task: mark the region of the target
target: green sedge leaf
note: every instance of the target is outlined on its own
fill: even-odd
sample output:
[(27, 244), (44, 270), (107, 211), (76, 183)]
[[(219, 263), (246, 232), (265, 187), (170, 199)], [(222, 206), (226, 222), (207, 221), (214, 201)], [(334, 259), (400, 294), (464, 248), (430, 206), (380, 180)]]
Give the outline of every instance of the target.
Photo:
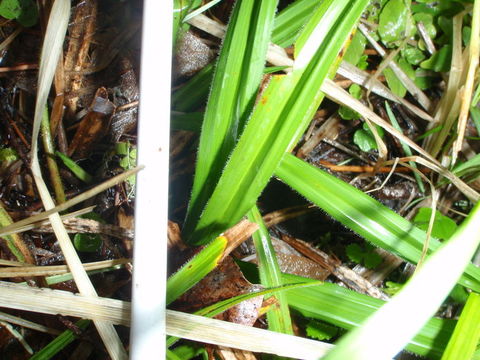
[(308, 337), (316, 339), (321, 341), (325, 340), (329, 340), (338, 334), (338, 328), (322, 322), (315, 320), (310, 320), (307, 324), (305, 329)]
[[(284, 182), (312, 202), (328, 213), (332, 217), (360, 235), (373, 244), (395, 254), (412, 263), (418, 263), (426, 236), (425, 232), (419, 229), (402, 217), (359, 190), (322, 170), (314, 167), (287, 153), (275, 174)], [(480, 269), (469, 263), (459, 283), (476, 291), (480, 291)], [(430, 238), (430, 250), (434, 251), (440, 247), (440, 242), (435, 238)]]
[(477, 321), (480, 316), (480, 295), (476, 293), (470, 293), (466, 304), (462, 312), (456, 327), (444, 353), (441, 360), (467, 360), (471, 359), (477, 347), (480, 337), (480, 323)]
[(167, 279), (167, 291), (166, 304), (168, 305), (188, 290), (209, 273), (216, 267), (224, 252), (227, 245), (227, 239), (223, 236), (218, 237), (202, 249), (202, 251), (189, 261), (178, 271)]
[(262, 76), (276, 8), (278, 0), (266, 0), (262, 1), (244, 0), (236, 3), (229, 23), (213, 79), (212, 87), (203, 122), (197, 158), (197, 163), (191, 197), (184, 229), (185, 233), (190, 233), (195, 226), (222, 173), (223, 168), (251, 111)]
[(58, 151), (55, 151), (55, 155), (57, 155), (62, 161), (67, 168), (79, 179), (85, 182), (86, 183), (91, 183), (93, 177), (89, 174), (73, 160), (64, 154)]
[[(302, 135), (324, 96), (319, 90), (326, 76), (331, 74), (331, 65), (335, 63), (337, 55), (351, 32), (367, 3), (366, 0), (359, 1), (346, 1), (349, 6), (345, 6), (344, 12), (338, 12), (336, 20), (329, 18), (328, 41), (324, 41), (317, 50), (306, 68), (299, 66), (289, 75), (273, 77), (265, 90), (226, 165), (220, 178), (195, 227), (187, 228), (187, 238), (198, 243), (203, 243), (235, 223), (252, 207), (273, 173), (284, 153), (293, 147)], [(312, 45), (304, 45), (306, 49)]]

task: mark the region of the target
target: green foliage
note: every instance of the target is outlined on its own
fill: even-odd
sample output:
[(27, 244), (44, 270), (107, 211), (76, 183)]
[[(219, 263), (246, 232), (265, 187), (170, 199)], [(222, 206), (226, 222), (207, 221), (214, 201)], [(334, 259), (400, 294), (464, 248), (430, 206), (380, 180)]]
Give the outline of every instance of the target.
[(181, 37), (183, 33), (188, 30), (189, 26), (188, 24), (183, 22), (187, 14), (191, 11), (197, 8), (201, 5), (202, 1), (200, 0), (173, 0), (173, 28), (172, 37), (173, 41), (172, 41), (174, 48), (180, 35)]
[[(286, 154), (276, 172), (276, 176), (310, 201), (325, 211), (333, 218), (357, 233), (376, 246), (391, 252), (412, 263), (417, 263), (420, 259), (425, 238), (425, 232), (421, 230), (405, 219), (369, 196), (359, 190), (322, 170), (304, 162), (290, 154)], [(480, 292), (480, 269), (470, 263), (465, 269), (465, 273), (459, 281), (459, 283)], [(435, 238), (431, 238), (429, 243), (431, 252), (438, 249), (441, 243)]]
[(402, 55), (409, 64), (413, 65), (417, 65), (421, 63), (426, 57), (424, 53), (419, 49), (415, 47), (407, 45), (404, 49), (401, 50)]
[(372, 269), (376, 267), (381, 264), (382, 260), (381, 256), (376, 253), (372, 245), (366, 244), (363, 248), (359, 245), (355, 243), (348, 245), (346, 249), (346, 253), (350, 260), (359, 264), (363, 265), (367, 268)]
[[(448, 217), (443, 215), (437, 210), (435, 212), (435, 218), (432, 231), (432, 236), (442, 239), (449, 239), (457, 229), (457, 224), (453, 220)], [(413, 220), (414, 224), (423, 230), (427, 230), (431, 215), (433, 209), (429, 208), (420, 208), (417, 214)]]
[[(74, 235), (73, 242), (76, 249), (81, 252), (95, 252), (99, 249), (102, 244), (102, 239), (99, 234), (78, 233)], [(104, 224), (106, 222), (97, 214), (93, 212), (87, 214), (81, 215), (80, 218), (89, 219), (97, 221)]]
[(455, 285), (451, 292), (450, 291), (449, 297), (454, 303), (459, 304), (465, 304), (470, 293), (463, 287), (457, 284), (458, 285)]
[(451, 17), (464, 9), (464, 6), (459, 2), (454, 0), (450, 0), (434, 1), (426, 0), (428, 1), (417, 1), (412, 3), (411, 9), (413, 13), (423, 13), (430, 14), (435, 17), (442, 15), (446, 15)]
[(352, 39), (347, 51), (346, 52), (343, 60), (352, 64), (357, 65), (364, 55), (363, 54), (367, 41), (363, 34), (359, 32), (356, 32)]
[(79, 179), (89, 184), (92, 180), (92, 176), (89, 174), (73, 160), (64, 154), (58, 151), (54, 152), (61, 160), (67, 168), (71, 170), (74, 175)]
[(438, 72), (445, 72), (449, 70), (451, 64), (452, 50), (452, 45), (448, 44), (443, 46), (440, 50), (436, 52), (428, 59), (420, 63), (421, 68), (428, 70), (432, 70)]
[[(266, 287), (274, 287), (282, 285), (281, 272), (268, 230), (257, 207), (255, 205), (247, 214), (249, 221), (256, 223), (260, 228), (252, 234), (252, 237), (256, 251), (261, 284)], [(268, 328), (273, 331), (289, 334), (293, 335), (293, 331), (289, 309), (285, 294), (280, 293), (276, 295), (279, 305), (271, 308), (267, 313)]]
[(338, 334), (338, 328), (334, 326), (328, 324), (324, 322), (321, 322), (317, 320), (310, 320), (307, 324), (305, 329), (308, 337), (321, 341), (325, 340), (329, 340)]
[(0, 16), (9, 19), (15, 19), (22, 25), (28, 27), (35, 25), (38, 19), (38, 10), (35, 1), (31, 0), (1, 0), (0, 5)]
[(277, 15), (275, 19), (274, 26), (271, 39), (273, 43), (283, 47), (287, 47), (293, 44), (298, 36), (300, 31), (309, 20), (319, 5), (319, 0), (298, 0), (295, 1)]
[[(44, 347), (39, 351), (34, 354), (30, 359), (33, 360), (48, 360), (54, 358), (54, 356), (76, 339), (77, 339), (77, 335), (73, 331), (69, 330), (65, 330), (65, 331)], [(83, 319), (76, 322), (75, 325), (82, 330), (85, 330), (92, 321)]]
[[(213, 88), (207, 108), (207, 113), (213, 97), (222, 99), (222, 108), (218, 110), (212, 123), (205, 118), (200, 141), (200, 149), (202, 145), (202, 138), (211, 140), (205, 142), (204, 156), (214, 162), (218, 172), (211, 169), (210, 174), (219, 174), (210, 177), (208, 169), (197, 160), (195, 179), (199, 176), (198, 185), (194, 189), (185, 227), (188, 242), (204, 243), (239, 220), (254, 205), (285, 153), (295, 145), (305, 130), (324, 96), (319, 90), (325, 78), (333, 75), (332, 66), (336, 64), (336, 57), (355, 25), (367, 2), (342, 0), (336, 2), (327, 12), (329, 16), (321, 19), (323, 28), (328, 30), (322, 38), (314, 37), (305, 41), (304, 34), (312, 30), (312, 26), (306, 26), (298, 40), (304, 45), (293, 72), (287, 75), (273, 77), (264, 92), (237, 143), (231, 143), (232, 132), (216, 131), (224, 127), (229, 128), (231, 108), (225, 109), (227, 98), (235, 94), (225, 90), (226, 81), (221, 89)], [(231, 145), (236, 145), (229, 157), (227, 151)], [(237, 105), (238, 96), (231, 99)], [(219, 122), (217, 127), (213, 127), (215, 121)], [(320, 21), (316, 16), (311, 18)]]
[[(306, 317), (322, 321), (347, 330), (352, 330), (360, 326), (368, 318), (385, 305), (384, 301), (361, 294), (332, 283), (323, 283), (323, 285), (295, 289), (287, 291), (288, 300), (291, 307)], [(431, 318), (414, 338), (410, 340), (406, 349), (419, 355), (428, 356), (429, 359), (436, 359), (440, 357), (452, 332), (455, 325), (455, 321), (436, 318)], [(307, 282), (312, 280), (289, 274), (283, 274), (286, 283), (294, 283)], [(353, 351), (342, 359), (352, 359)]]
[(6, 167), (13, 162), (19, 159), (17, 152), (12, 148), (0, 148), (0, 168), (5, 167)]
[[(342, 119), (347, 120), (352, 120), (359, 119), (360, 115), (355, 111), (348, 107), (343, 105), (339, 107), (338, 113)], [(358, 100), (362, 97), (362, 89), (359, 85), (355, 84), (352, 84), (349, 88), (349, 93)]]
[(180, 359), (185, 360), (189, 360), (193, 358), (198, 356), (202, 356), (203, 359), (208, 359), (208, 355), (206, 351), (205, 347), (194, 346), (193, 344), (190, 344), (186, 345), (182, 345), (178, 346), (174, 349), (171, 351)]
[(224, 252), (227, 245), (227, 239), (223, 236), (219, 236), (202, 249), (202, 251), (186, 263), (182, 268), (172, 275), (170, 277), (167, 282), (167, 293), (166, 304), (168, 305), (192, 287), (209, 273), (216, 267)]
[(437, 36), (437, 31), (436, 27), (433, 22), (433, 18), (432, 14), (425, 13), (423, 12), (418, 12), (420, 13), (416, 13), (413, 17), (416, 23), (421, 22), (424, 26), (427, 32), (428, 36), (432, 39), (433, 39)]
[[(350, 332), (338, 342), (336, 347), (327, 354), (324, 360), (342, 360), (348, 358), (355, 351), (354, 359), (358, 360), (381, 359), (391, 358), (404, 348), (410, 339), (416, 335), (435, 314), (449, 293), (469, 262), (470, 258), (475, 254), (480, 242), (480, 234), (478, 230), (478, 223), (480, 219), (480, 204), (477, 204), (449, 241), (443, 243), (439, 249), (430, 256), (426, 260), (417, 270), (414, 275), (405, 285), (399, 293), (364, 322), (362, 326)], [(477, 320), (469, 322), (475, 325), (480, 330)], [(474, 352), (478, 339), (477, 335), (472, 350)], [(477, 314), (469, 319), (479, 319)], [(380, 343), (382, 347), (376, 347)]]
[[(407, 91), (402, 83), (394, 73), (391, 68), (387, 68), (383, 70), (383, 74), (384, 74), (388, 84), (393, 93), (400, 97), (404, 97)], [(402, 57), (398, 59), (397, 63), (401, 69), (405, 72), (410, 79), (415, 80), (415, 72), (410, 64)]]
[(471, 293), (468, 298), (467, 302), (462, 312), (456, 327), (444, 353), (441, 360), (470, 360), (472, 357), (478, 345), (480, 338), (480, 323), (478, 319), (480, 316), (480, 295), (476, 293)]
[(419, 67), (415, 70), (415, 77), (414, 81), (417, 86), (422, 90), (428, 89), (432, 87), (434, 83), (434, 78), (428, 74), (429, 73)]
[(100, 247), (102, 243), (102, 239), (99, 235), (79, 233), (74, 235), (73, 242), (76, 249), (81, 252), (96, 252)]
[(390, 281), (386, 281), (385, 284), (386, 287), (383, 290), (384, 292), (390, 296), (394, 296), (397, 292), (401, 290), (403, 286), (403, 284), (398, 283)]
[(402, 40), (406, 35), (405, 30), (409, 13), (404, 0), (391, 0), (386, 3), (381, 12), (379, 18), (378, 33), (383, 42), (388, 46), (392, 46), (396, 42)]
[[(236, 3), (233, 11), (214, 74), (212, 86), (204, 118), (197, 157), (197, 163), (191, 196), (184, 228), (188, 241), (192, 241), (190, 236), (198, 225), (199, 217), (207, 215), (204, 211), (224, 172), (224, 168), (230, 154), (237, 143), (238, 139), (251, 112), (259, 85), (263, 74), (267, 49), (273, 24), (277, 0), (266, 0), (261, 2), (249, 0)], [(195, 239), (196, 242), (206, 242), (220, 232)], [(248, 209), (253, 206), (253, 202), (244, 211), (241, 216), (245, 215)], [(255, 46), (248, 45), (255, 42)]]
[[(116, 155), (120, 156), (119, 165), (125, 170), (130, 170), (136, 166), (137, 152), (136, 148), (128, 142), (120, 142), (115, 145), (115, 149)], [(136, 177), (137, 176), (133, 175), (129, 177), (128, 176), (127, 180), (133, 191), (136, 181)]]
[[(353, 141), (362, 151), (367, 152), (374, 149), (377, 149), (377, 144), (375, 140), (374, 136), (367, 124), (363, 122), (362, 129), (355, 130)], [(379, 135), (383, 137), (384, 133), (383, 129), (375, 125)]]

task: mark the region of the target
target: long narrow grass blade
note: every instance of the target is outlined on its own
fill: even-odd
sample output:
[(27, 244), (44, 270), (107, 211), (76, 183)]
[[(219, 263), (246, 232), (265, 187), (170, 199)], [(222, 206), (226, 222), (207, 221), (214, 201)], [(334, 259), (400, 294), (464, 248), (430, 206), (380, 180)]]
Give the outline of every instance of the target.
[(26, 231), (31, 229), (30, 225), (43, 220), (47, 219), (50, 215), (61, 212), (90, 198), (125, 180), (129, 177), (136, 174), (139, 171), (145, 167), (143, 166), (139, 166), (135, 168), (124, 172), (98, 185), (91, 189), (86, 191), (79, 195), (53, 208), (40, 213), (18, 221), (9, 225), (0, 228), (0, 236), (8, 235), (12, 233)]
[(167, 311), (167, 332), (172, 335), (192, 340), (257, 352), (261, 352), (294, 358), (307, 359), (317, 359), (324, 355), (332, 346), (332, 345), (290, 335), (273, 332), (252, 327), (245, 326), (174, 311)]
[[(197, 315), (209, 317), (213, 317), (242, 302), (253, 298), (259, 296), (271, 295), (276, 294), (277, 297), (279, 293), (280, 294), (284, 294), (284, 291), (294, 289), (312, 286), (322, 285), (322, 283), (318, 281), (313, 281), (309, 282), (303, 282), (295, 284), (284, 285), (276, 287), (269, 288), (251, 293), (242, 294), (229, 299), (224, 300), (202, 309), (195, 312), (194, 314)], [(170, 347), (176, 343), (179, 339), (175, 337), (169, 337), (167, 340), (167, 346)], [(293, 332), (289, 335), (293, 335)], [(269, 330), (276, 331), (271, 329)]]
[(272, 34), (272, 42), (282, 47), (287, 47), (293, 44), (296, 38), (298, 37), (300, 29), (305, 25), (314, 13), (317, 6), (319, 6), (319, 1), (315, 0), (297, 0), (279, 13), (276, 17)]
[[(334, 62), (346, 39), (352, 30), (368, 1), (352, 1), (344, 0), (341, 4), (348, 3), (348, 7), (339, 6), (339, 12), (328, 18), (322, 19), (328, 26), (323, 23), (321, 27), (330, 29), (328, 35), (316, 52), (306, 68), (297, 67), (291, 74), (284, 76), (277, 76), (272, 79), (259, 102), (228, 162), (214, 191), (203, 212), (194, 232), (190, 236), (191, 241), (202, 244), (239, 220), (254, 204), (257, 198), (266, 185), (285, 152), (294, 146), (304, 131), (323, 98), (323, 94), (319, 91), (326, 76), (331, 73), (330, 67)], [(303, 47), (310, 51), (310, 43)]]
[(468, 360), (472, 358), (480, 338), (480, 323), (478, 320), (480, 317), (480, 295), (476, 293), (470, 293), (469, 297), (458, 321), (457, 325), (444, 353), (441, 360)]
[[(77, 339), (77, 335), (70, 330), (66, 330), (43, 348), (32, 356), (29, 360), (48, 360), (52, 358), (59, 352), (76, 339)], [(91, 321), (82, 319), (78, 321), (75, 325), (80, 329), (85, 330)]]
[[(385, 105), (388, 116), (393, 126), (397, 131), (402, 132), (402, 130), (392, 110), (388, 103), (389, 102), (385, 102)], [(414, 176), (416, 180), (420, 190), (423, 194), (425, 192), (425, 188), (423, 184), (422, 180), (420, 176), (417, 172), (414, 172)], [(403, 142), (401, 142), (402, 147), (406, 156), (412, 156), (412, 152), (408, 145)], [(412, 168), (417, 169), (417, 165), (413, 162), (408, 163)]]
[(202, 13), (214, 6), (222, 0), (211, 0), (211, 1), (186, 15), (184, 19), (183, 18), (183, 22), (185, 22), (201, 13)]
[(60, 331), (28, 320), (9, 314), (0, 311), (0, 321), (5, 322), (34, 330), (39, 332), (50, 333), (48, 334), (59, 335)]
[[(423, 243), (426, 238), (425, 232), (413, 226), (410, 222), (359, 190), (322, 170), (314, 167), (288, 153), (275, 173), (280, 179), (325, 211), (331, 216), (375, 245), (393, 253), (412, 263), (417, 263), (420, 259)], [(466, 269), (464, 276), (460, 279), (460, 283), (475, 290), (480, 292), (480, 269), (471, 264)], [(430, 250), (437, 250), (441, 244), (437, 239), (431, 238), (430, 243)]]
[[(195, 110), (204, 103), (206, 98), (211, 81), (212, 71), (212, 66), (208, 65), (184, 86), (173, 94), (173, 108), (178, 111), (188, 111)], [(424, 111), (402, 98), (395, 95), (385, 86), (377, 80), (371, 78), (368, 73), (357, 68), (347, 62), (342, 61), (338, 69), (338, 73), (343, 76), (379, 95), (387, 99), (400, 103), (425, 120), (432, 121), (432, 117)], [(190, 20), (192, 25), (218, 38), (223, 38), (225, 31), (225, 26), (202, 15), (200, 15)], [(276, 51), (279, 45), (270, 44), (267, 54), (267, 59), (272, 65), (287, 66), (288, 70), (293, 64), (293, 60), (290, 59), (286, 53), (280, 54)], [(296, 34), (295, 39), (303, 25), (310, 18), (311, 14), (309, 16), (302, 18), (300, 22), (293, 20), (290, 22), (286, 20), (284, 26), (288, 26), (285, 30)], [(309, 5), (308, 11), (312, 11), (319, 5), (316, 2), (313, 7)], [(322, 86), (322, 90), (328, 95), (329, 88)], [(272, 34), (272, 41), (275, 41), (274, 34)], [(288, 8), (283, 11), (290, 10)], [(327, 79), (326, 82), (331, 81)]]
[[(67, 28), (70, 12), (70, 1), (55, 0), (51, 10), (41, 54), (34, 119), (31, 152), (32, 162), (31, 167), (33, 176), (43, 203), (46, 210), (53, 209), (55, 205), (42, 176), (38, 160), (38, 135), (46, 102), (57, 64), (63, 49), (63, 42)], [(57, 212), (49, 217), (63, 253), (75, 280), (77, 286), (82, 294), (96, 296), (96, 292), (81, 264), (80, 260)], [(121, 341), (112, 324), (107, 322), (97, 321), (95, 325), (109, 353), (113, 359), (126, 359), (127, 355)]]
[[(34, 258), (27, 246), (23, 241), (22, 237), (18, 234), (12, 234), (10, 235), (0, 235), (6, 241), (6, 245), (19, 262), (24, 263), (35, 264)], [(4, 207), (3, 203), (0, 200), (0, 225), (3, 227), (9, 226), (12, 224), (12, 220), (10, 216)]]
[(168, 305), (193, 286), (217, 266), (219, 261), (222, 257), (227, 245), (227, 240), (224, 236), (220, 236), (207, 245), (202, 251), (189, 261), (178, 271), (169, 278), (167, 282), (167, 295), (166, 304)]
[(463, 92), (462, 85), (461, 87), (465, 64), (463, 57), (462, 46), (462, 27), (464, 15), (460, 13), (452, 17), (452, 52), (447, 87), (443, 93), (438, 106), (435, 112), (434, 121), (429, 128), (433, 128), (437, 126), (441, 126), (441, 130), (432, 134), (425, 139), (424, 146), (425, 150), (429, 152), (432, 156), (437, 157), (449, 135), (453, 125), (457, 119), (460, 110), (461, 98)]
[(473, 10), (471, 34), (469, 46), (469, 62), (464, 91), (462, 95), (462, 102), (457, 127), (458, 136), (453, 145), (452, 150), (452, 164), (455, 164), (458, 154), (462, 147), (464, 139), (467, 122), (472, 96), (475, 79), (475, 75), (478, 71), (480, 48), (479, 41), (480, 43), (480, 1), (475, 0)]
[[(183, 112), (192, 111), (197, 109), (201, 106), (205, 104), (205, 100), (211, 85), (214, 67), (213, 64), (209, 64), (200, 71), (181, 88), (173, 93), (171, 99), (173, 110)], [(200, 120), (199, 124), (201, 124)]]
[[(56, 265), (54, 266), (18, 266), (7, 268), (0, 268), (0, 278), (15, 277), (24, 277), (43, 276), (47, 276), (65, 274), (69, 272), (69, 269), (67, 265)], [(119, 265), (126, 264), (132, 260), (126, 259), (116, 259), (114, 260), (108, 260), (96, 262), (82, 264), (86, 271), (102, 269)]]
[[(129, 326), (131, 303), (113, 299), (87, 297), (57, 290), (32, 288), (27, 286), (0, 281), (0, 307), (50, 314), (59, 314), (89, 319), (106, 320), (118, 324)], [(347, 329), (357, 326), (382, 305), (382, 301), (365, 295), (359, 294), (334, 284), (324, 283), (320, 286), (313, 286), (306, 288), (298, 288), (287, 292), (290, 302), (294, 308), (307, 316), (323, 320)], [(413, 341), (408, 349), (419, 354), (441, 354), (454, 327), (454, 322), (448, 320), (432, 319)], [(193, 324), (189, 322), (177, 325), (177, 330), (171, 331), (170, 321), (172, 312), (167, 309), (167, 331), (169, 335), (179, 335), (177, 331), (188, 331)], [(288, 284), (312, 283), (312, 279), (307, 279), (292, 275), (283, 274), (282, 278)]]
[(54, 144), (51, 134), (50, 127), (50, 122), (49, 118), (48, 107), (45, 107), (43, 113), (41, 124), (42, 141), (47, 160), (48, 169), (49, 169), (51, 183), (54, 191), (57, 203), (61, 203), (65, 202), (66, 198), (62, 181), (60, 175), (59, 169), (54, 155), (55, 151)]
[(455, 234), (434, 253), (430, 256), (409, 281), (391, 300), (375, 313), (360, 327), (354, 330), (341, 339), (337, 347), (329, 353), (325, 359), (332, 360), (338, 360), (347, 358), (357, 360), (385, 359), (396, 355), (436, 312), (459, 278), (472, 257), (480, 242), (480, 234), (478, 230), (478, 224), (480, 220), (480, 204), (477, 204), (472, 210), (469, 216), (459, 227)]
[(67, 291), (53, 290), (46, 288), (34, 288), (20, 284), (9, 282), (0, 281), (0, 306), (6, 308), (35, 312), (54, 315), (58, 314), (67, 316), (71, 316), (99, 321), (107, 321), (119, 325), (130, 326), (130, 321), (131, 303), (113, 299), (79, 295)]
[(245, 0), (236, 2), (229, 24), (215, 72), (212, 84), (212, 88), (203, 121), (193, 187), (184, 229), (187, 234), (191, 232), (196, 225), (197, 221), (219, 178), (226, 161), (237, 140), (251, 111), (257, 90), (261, 80), (275, 12), (278, 0), (267, 0), (261, 1)]
[[(282, 285), (281, 273), (268, 230), (258, 209), (255, 205), (247, 214), (250, 221), (257, 223), (259, 229), (252, 236), (253, 241), (255, 246), (261, 284), (266, 287), (276, 287)], [(293, 330), (291, 320), (287, 299), (285, 294), (282, 292), (275, 295), (278, 301), (278, 306), (275, 306), (267, 312), (268, 325), (270, 330), (288, 334), (293, 334)]]
[[(166, 310), (167, 334), (174, 336), (230, 347), (235, 347), (256, 352), (265, 352), (285, 356), (309, 359), (315, 359), (325, 354), (333, 345), (292, 336), (207, 318), (195, 315), (180, 313), (175, 311)], [(25, 286), (0, 281), (0, 306), (4, 307), (51, 314), (80, 317), (87, 319), (107, 320), (117, 324), (130, 326), (130, 303), (113, 299), (88, 297), (57, 290), (32, 288)]]
[[(384, 305), (385, 301), (370, 297), (331, 283), (324, 283), (323, 285), (296, 289), (287, 291), (290, 306), (306, 317), (321, 320), (350, 331), (360, 326), (367, 318)], [(407, 345), (407, 350), (429, 358), (440, 358), (452, 333), (455, 326), (455, 321), (436, 318), (432, 318)], [(312, 280), (289, 274), (283, 274), (284, 283), (310, 282)]]

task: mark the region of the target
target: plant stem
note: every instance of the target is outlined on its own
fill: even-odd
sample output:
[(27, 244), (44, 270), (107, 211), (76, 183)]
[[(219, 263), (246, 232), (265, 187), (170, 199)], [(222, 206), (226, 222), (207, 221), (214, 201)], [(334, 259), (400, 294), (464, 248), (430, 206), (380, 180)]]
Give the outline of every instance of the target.
[(55, 152), (53, 140), (51, 136), (48, 108), (49, 107), (45, 106), (41, 124), (42, 141), (47, 158), (47, 162), (50, 174), (50, 179), (54, 189), (57, 204), (64, 203), (66, 200), (66, 198), (62, 182), (57, 164), (55, 158)]

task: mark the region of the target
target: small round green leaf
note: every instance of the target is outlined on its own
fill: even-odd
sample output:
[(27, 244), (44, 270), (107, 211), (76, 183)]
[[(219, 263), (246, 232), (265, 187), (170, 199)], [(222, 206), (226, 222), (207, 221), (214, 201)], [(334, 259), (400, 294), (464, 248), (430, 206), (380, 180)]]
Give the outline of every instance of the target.
[(93, 252), (97, 251), (100, 247), (102, 243), (102, 241), (99, 235), (91, 234), (81, 234), (79, 233), (75, 235), (73, 240), (76, 250), (82, 252)]
[(405, 2), (402, 0), (390, 0), (384, 7), (380, 13), (379, 20), (378, 33), (383, 42), (387, 45), (400, 40), (404, 38), (408, 12), (405, 6)]
[[(449, 239), (457, 229), (457, 224), (453, 220), (448, 217), (443, 215), (437, 210), (435, 213), (435, 218), (432, 231), (432, 236), (443, 239)], [(420, 208), (417, 214), (414, 218), (414, 222), (417, 226), (423, 230), (427, 230), (431, 215), (432, 212), (431, 208)]]
[(15, 19), (20, 16), (22, 9), (21, 5), (19, 0), (2, 0), (0, 3), (0, 15), (5, 18), (8, 19)]

